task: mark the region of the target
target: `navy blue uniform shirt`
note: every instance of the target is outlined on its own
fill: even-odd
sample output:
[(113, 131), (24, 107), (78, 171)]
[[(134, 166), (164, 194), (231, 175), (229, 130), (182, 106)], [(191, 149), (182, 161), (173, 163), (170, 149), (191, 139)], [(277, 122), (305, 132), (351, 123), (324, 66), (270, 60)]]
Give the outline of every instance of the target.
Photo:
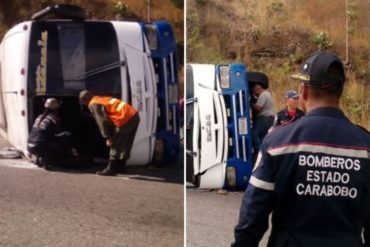
[(257, 246), (268, 226), (268, 217), (272, 210), (272, 228), (268, 246), (339, 247), (351, 247), (362, 246), (363, 241), (361, 235), (365, 225), (369, 223), (370, 207), (369, 199), (370, 195), (370, 173), (369, 154), (370, 146), (369, 133), (349, 121), (339, 109), (326, 107), (316, 109), (310, 112), (299, 121), (275, 129), (264, 139), (259, 156), (241, 205), (239, 221), (235, 229), (235, 242), (232, 246)]
[(283, 110), (278, 112), (275, 116), (274, 122), (272, 127), (274, 128), (287, 123), (293, 122), (303, 117), (305, 114), (303, 111), (297, 108), (296, 111), (296, 116), (292, 118), (289, 114), (287, 108)]

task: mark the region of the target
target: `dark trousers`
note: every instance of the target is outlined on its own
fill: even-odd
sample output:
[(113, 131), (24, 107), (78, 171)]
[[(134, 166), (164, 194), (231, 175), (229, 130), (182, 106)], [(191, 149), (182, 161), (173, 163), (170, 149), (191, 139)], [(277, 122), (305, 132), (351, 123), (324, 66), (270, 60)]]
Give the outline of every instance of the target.
[(253, 124), (252, 133), (252, 139), (254, 151), (255, 156), (256, 155), (260, 149), (262, 142), (264, 138), (267, 134), (269, 129), (272, 125), (274, 120), (274, 116), (259, 116), (261, 117), (257, 117)]
[(30, 153), (38, 158), (42, 158), (43, 162), (47, 163), (49, 165), (62, 165), (63, 163), (69, 156), (72, 148), (69, 142), (67, 137), (63, 136), (62, 137), (58, 137), (53, 140), (49, 140), (48, 142), (43, 142), (36, 145), (28, 148), (28, 150)]
[(112, 137), (112, 144), (110, 148), (109, 159), (119, 161), (124, 163), (125, 162), (130, 158), (130, 153), (137, 129), (140, 121), (139, 115), (137, 112), (124, 126), (120, 127), (116, 127), (114, 131), (115, 131)]

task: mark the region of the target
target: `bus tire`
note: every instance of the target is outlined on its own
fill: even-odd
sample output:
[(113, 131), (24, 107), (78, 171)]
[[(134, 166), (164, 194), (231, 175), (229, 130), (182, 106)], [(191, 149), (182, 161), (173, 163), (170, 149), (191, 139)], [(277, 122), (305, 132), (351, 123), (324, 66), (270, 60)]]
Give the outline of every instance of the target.
[(229, 167), (226, 167), (226, 187), (229, 189), (235, 189), (236, 187), (236, 171), (235, 167), (231, 166), (227, 166)]
[(155, 145), (153, 157), (153, 161), (152, 163), (157, 166), (163, 166), (165, 161), (165, 144), (163, 139), (158, 139), (155, 141)]

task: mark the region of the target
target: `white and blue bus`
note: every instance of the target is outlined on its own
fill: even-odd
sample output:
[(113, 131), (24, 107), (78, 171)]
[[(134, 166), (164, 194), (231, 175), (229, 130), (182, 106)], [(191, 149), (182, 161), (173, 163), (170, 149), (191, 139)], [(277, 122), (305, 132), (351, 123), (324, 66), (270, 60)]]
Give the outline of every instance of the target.
[[(55, 97), (62, 102), (60, 113), (63, 127), (72, 133), (72, 141), (79, 154), (107, 157), (108, 151), (91, 116), (82, 110), (78, 100), (78, 93), (85, 88), (98, 95), (108, 95), (118, 97), (132, 104), (139, 112), (141, 119), (131, 152), (131, 157), (127, 164), (149, 164), (153, 157), (155, 146), (158, 116), (158, 105), (156, 76), (148, 40), (142, 28), (142, 24), (137, 22), (85, 20), (84, 9), (70, 5), (56, 5), (47, 8), (35, 14), (30, 21), (23, 22), (10, 29), (5, 35), (0, 45), (0, 132), (18, 149), (27, 155), (27, 137), (34, 120), (43, 110), (43, 104), (48, 97)], [(54, 19), (49, 18), (54, 15)]]
[(175, 37), (172, 29), (168, 22), (164, 21), (158, 21), (151, 23), (143, 23), (142, 25), (144, 32), (147, 36), (156, 75), (157, 86), (158, 114), (158, 118), (156, 134), (156, 146), (159, 151), (156, 155), (157, 162), (172, 163), (177, 161), (179, 149), (179, 133), (180, 127), (179, 104), (178, 71), (177, 50)]
[(252, 160), (251, 125), (249, 99), (249, 89), (245, 66), (241, 64), (218, 65), (188, 64), (186, 70), (187, 79), (186, 84), (186, 152), (187, 178), (200, 188), (227, 189), (246, 189), (252, 170)]

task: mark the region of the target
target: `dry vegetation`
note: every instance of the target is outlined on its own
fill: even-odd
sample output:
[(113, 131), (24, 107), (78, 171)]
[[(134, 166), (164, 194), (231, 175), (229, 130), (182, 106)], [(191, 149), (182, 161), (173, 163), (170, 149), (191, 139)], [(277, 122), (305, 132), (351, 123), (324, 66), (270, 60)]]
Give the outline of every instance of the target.
[(314, 43), (313, 38), (321, 32), (327, 34), (332, 44), (328, 49), (338, 54), (342, 60), (346, 60), (346, 14), (349, 21), (349, 62), (352, 68), (346, 72), (347, 80), (345, 92), (341, 104), (347, 116), (354, 122), (370, 129), (369, 112), (370, 64), (369, 60), (370, 54), (370, 26), (370, 5), (368, 0), (352, 0), (346, 13), (346, 0), (314, 0), (310, 1), (298, 0), (232, 0), (228, 1), (216, 0), (187, 0), (187, 62), (208, 63), (228, 63), (228, 52), (236, 52), (238, 60), (246, 64), (249, 70), (257, 70), (265, 72), (269, 76), (271, 83), (271, 89), (276, 102), (276, 111), (284, 106), (283, 94), (288, 89), (297, 89), (298, 84), (290, 79), (290, 75), (298, 69), (299, 65), (306, 56), (318, 49), (318, 45)]
[[(0, 1), (0, 36), (2, 38), (7, 29), (22, 21), (29, 20), (33, 13), (47, 6), (64, 3), (77, 5), (85, 8), (85, 10), (89, 19), (99, 19), (112, 20), (117, 19), (139, 21), (147, 21), (147, 0), (65, 0), (35, 0), (31, 1), (19, 0), (15, 0), (11, 1)], [(183, 1), (167, 0), (152, 0), (150, 3), (150, 16), (151, 20), (168, 20), (174, 27), (177, 39), (179, 42), (183, 42), (183, 22), (183, 9), (180, 3)], [(118, 2), (119, 2), (128, 7), (121, 13), (124, 15), (118, 15), (118, 10), (116, 6)]]

